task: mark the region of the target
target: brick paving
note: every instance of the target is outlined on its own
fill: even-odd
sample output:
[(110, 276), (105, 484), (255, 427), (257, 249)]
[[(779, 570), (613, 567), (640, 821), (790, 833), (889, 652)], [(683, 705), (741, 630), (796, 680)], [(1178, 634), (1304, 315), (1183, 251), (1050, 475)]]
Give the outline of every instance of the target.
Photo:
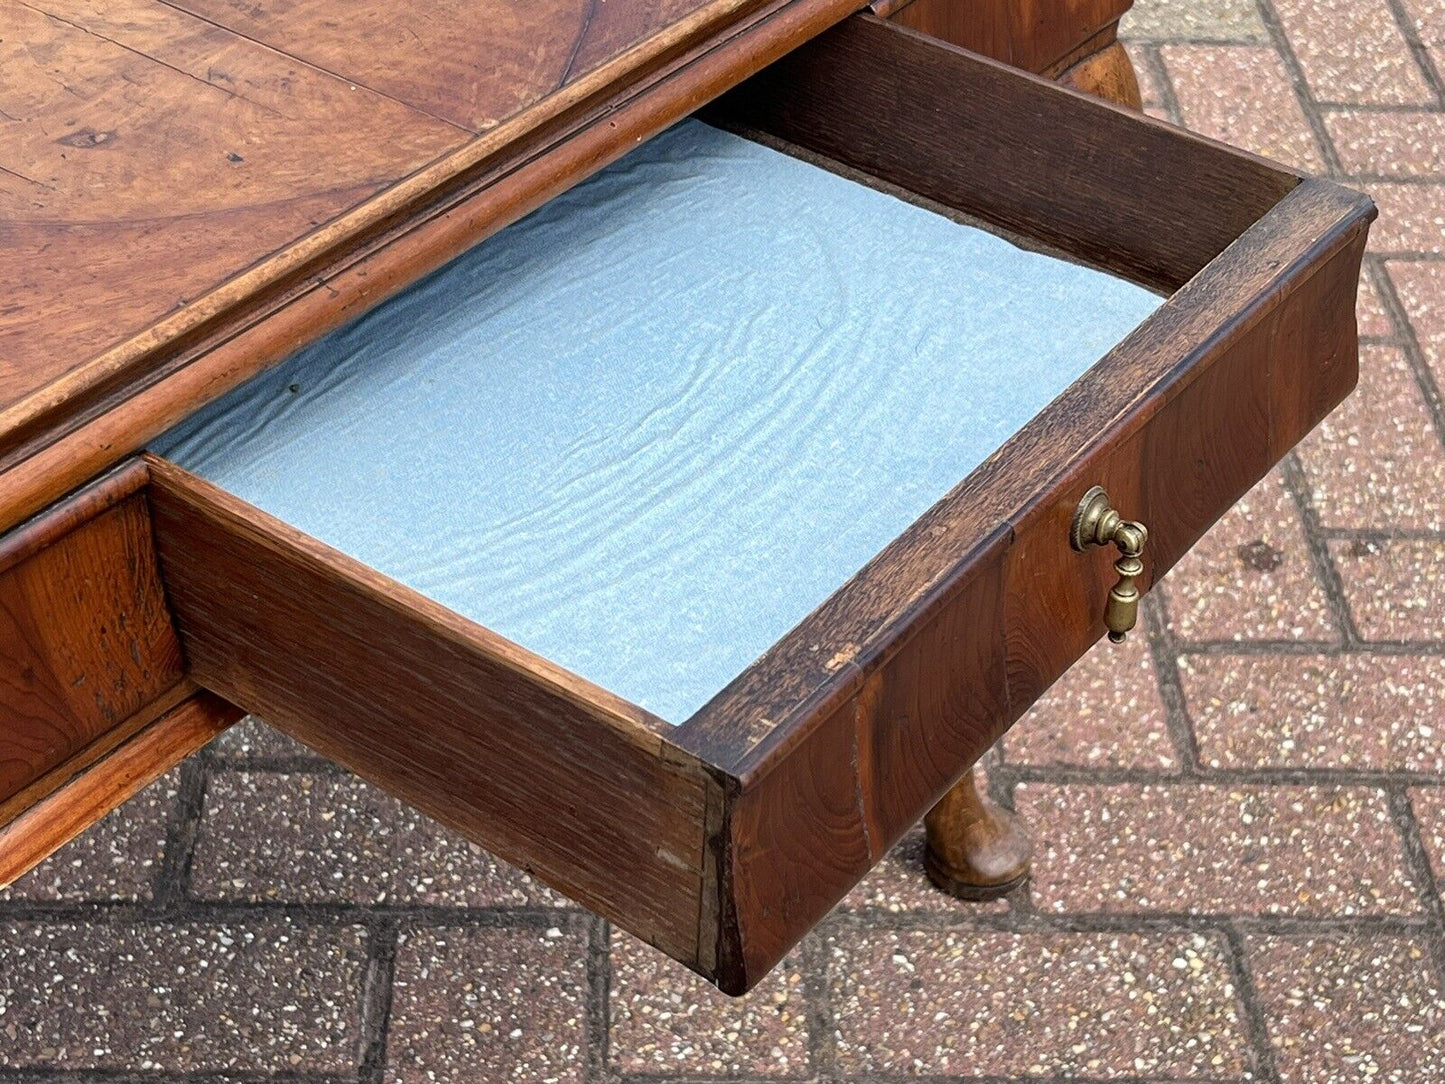
[(234, 730), (0, 897), (0, 1082), (240, 1081), (309, 1084), (504, 1081), (1055, 1080), (1332, 1082), (1445, 1080), (1445, 416), (1445, 95), (1445, 0), (1141, 0), (1125, 26), (1151, 113), (1369, 189), (1382, 206), (1359, 306), (1367, 346), (1361, 392), (1239, 505), (1147, 600), (1144, 633), (1120, 650), (1101, 645), (1053, 690), (990, 757), (991, 790), (1027, 814), (1039, 841), (1035, 879), (1004, 902), (970, 908), (933, 893), (920, 874), (917, 831), (752, 996), (735, 1002), (508, 867), (254, 721)]

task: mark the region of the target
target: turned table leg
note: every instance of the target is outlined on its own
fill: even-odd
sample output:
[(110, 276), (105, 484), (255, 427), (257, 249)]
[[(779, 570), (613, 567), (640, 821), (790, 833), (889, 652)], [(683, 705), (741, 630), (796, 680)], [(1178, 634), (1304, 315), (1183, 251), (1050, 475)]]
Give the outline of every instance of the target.
[(1114, 42), (1109, 46), (1078, 61), (1057, 76), (1058, 82), (1083, 92), (1137, 110), (1142, 110), (1142, 98), (1135, 69), (1122, 43)]
[(924, 864), (931, 881), (945, 892), (961, 899), (974, 901), (998, 898), (1022, 884), (1028, 877), (1032, 847), (1015, 814), (993, 803), (977, 787), (977, 768), (971, 768), (925, 817), (927, 840)]
[[(1033, 20), (1024, 20), (1025, 8), (1018, 0), (985, 0), (964, 6), (951, 0), (875, 0), (874, 9), (926, 33), (1051, 76), (1062, 84), (1136, 110), (1143, 108), (1136, 73), (1122, 44), (1114, 39), (1114, 26), (1133, 0), (1046, 0), (1042, 14), (1032, 5)], [(1032, 847), (1015, 814), (992, 803), (977, 787), (977, 769), (971, 769), (926, 816), (925, 867), (931, 880), (944, 891), (964, 900), (986, 900), (1002, 896), (1027, 880)], [(1046, 58), (1059, 55), (1061, 43), (1053, 38), (1067, 31), (1084, 31), (1085, 44), (1072, 48), (1064, 60), (1051, 64)]]

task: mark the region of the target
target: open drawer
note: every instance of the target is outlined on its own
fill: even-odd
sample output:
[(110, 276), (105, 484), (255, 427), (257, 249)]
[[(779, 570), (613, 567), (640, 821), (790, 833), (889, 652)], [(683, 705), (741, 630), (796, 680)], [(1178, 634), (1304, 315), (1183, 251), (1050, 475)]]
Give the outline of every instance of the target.
[[(792, 53), (712, 107), (706, 119), (851, 173), (851, 180), (692, 121), (426, 281), (236, 392), (152, 445), (149, 494), (162, 577), (193, 682), (246, 708), (556, 886), (735, 993), (754, 984), (1102, 632), (1118, 554), (1070, 545), (1076, 508), (1094, 485), (1149, 532), (1139, 584), (1146, 588), (1353, 387), (1356, 376), (1354, 297), (1371, 204), (1361, 196), (1086, 98), (865, 15)], [(692, 292), (692, 263), (721, 251), (732, 263)], [(618, 265), (581, 268), (569, 254), (618, 243)], [(937, 212), (964, 217), (1055, 255), (1027, 253)], [(707, 346), (695, 357), (658, 356), (682, 329)], [(816, 290), (833, 291), (815, 326), (799, 323)], [(517, 367), (493, 383), (486, 366)]]

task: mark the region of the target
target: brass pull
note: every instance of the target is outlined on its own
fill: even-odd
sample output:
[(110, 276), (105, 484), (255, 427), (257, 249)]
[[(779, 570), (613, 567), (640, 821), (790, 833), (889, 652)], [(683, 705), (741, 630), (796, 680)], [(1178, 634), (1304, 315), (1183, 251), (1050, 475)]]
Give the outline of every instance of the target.
[(1111, 642), (1120, 643), (1137, 622), (1140, 594), (1136, 579), (1143, 573), (1142, 552), (1147, 540), (1147, 530), (1141, 523), (1123, 520), (1119, 513), (1111, 507), (1107, 494), (1101, 486), (1094, 486), (1084, 495), (1076, 511), (1070, 530), (1070, 544), (1075, 551), (1084, 552), (1090, 547), (1114, 543), (1121, 555), (1114, 565), (1120, 579), (1110, 591), (1105, 613), (1105, 621)]

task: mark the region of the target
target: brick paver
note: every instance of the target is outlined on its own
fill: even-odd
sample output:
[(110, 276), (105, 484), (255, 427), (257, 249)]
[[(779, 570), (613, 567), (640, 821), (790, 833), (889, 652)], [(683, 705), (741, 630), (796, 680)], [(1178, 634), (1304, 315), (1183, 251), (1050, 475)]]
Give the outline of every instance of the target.
[(1019, 786), (1015, 805), (1034, 830), (1039, 844), (1030, 891), (1038, 907), (1057, 912), (1145, 912), (1265, 914), (1315, 917), (1413, 914), (1419, 906), (1385, 794), (1376, 789), (1282, 786), (1123, 784), (1105, 786), (1028, 784)]
[(1217, 939), (1196, 935), (1028, 934), (957, 929), (898, 930), (841, 928), (828, 937), (828, 968), (838, 1070), (845, 1075), (869, 1073), (949, 1076), (1074, 1075), (1089, 1077), (1240, 1078), (1250, 1063), (1226, 952)]
[(1190, 45), (1165, 45), (1159, 50), (1174, 88), (1182, 122), (1196, 131), (1316, 173), (1323, 169), (1323, 158), (1293, 89), (1284, 62), (1272, 48), (1247, 46), (1229, 47)]
[(1317, 1084), (1321, 1081), (1374, 1080), (1408, 1084), (1437, 1084), (1445, 1079), (1445, 995), (1425, 947), (1409, 938), (1370, 936), (1351, 937), (1251, 938), (1248, 945), (1250, 965), (1269, 1028), (1275, 1064), (1285, 1084)]
[(713, 1080), (826, 1082), (1131, 1080), (1314, 1084), (1445, 1081), (1445, 609), (1445, 213), (1445, 0), (1141, 0), (1123, 25), (1151, 113), (1367, 189), (1380, 204), (1358, 307), (1367, 348), (1359, 392), (1200, 542), (1146, 601), (1144, 624), (1121, 649), (1101, 644), (1037, 704), (990, 758), (991, 787), (1029, 819), (1039, 851), (1034, 882), (1004, 902), (966, 907), (932, 890), (920, 870), (923, 834), (915, 829), (784, 964), (744, 1000), (722, 999), (687, 972), (259, 722), (244, 723), (0, 896), (0, 1083), (411, 1084), (518, 1081), (678, 1084)]
[(0, 1035), (0, 1067), (68, 1069), (354, 1073), (359, 1063), (360, 1010), (366, 964), (366, 931), (347, 925), (308, 926), (256, 916), (235, 924), (0, 922)]
[(192, 864), (191, 893), (198, 899), (396, 904), (461, 907), (556, 906), (567, 902), (513, 867), (508, 866), (389, 795), (349, 775), (269, 772), (219, 772), (208, 787)]
[(1166, 707), (1158, 685), (1155, 662), (1146, 637), (1136, 636), (1122, 645), (1098, 644), (1051, 688), (1008, 733), (1003, 746), (1008, 761), (1019, 764), (1105, 766), (1166, 770), (1176, 767), (1179, 759), (1169, 732)]
[(170, 825), (176, 818), (182, 772), (177, 770), (167, 774), (7, 889), (0, 889), (0, 900), (62, 901), (67, 900), (139, 901), (149, 899), (164, 861)]
[(1377, 105), (1435, 105), (1439, 104), (1415, 59), (1404, 33), (1394, 18), (1388, 0), (1273, 0), (1273, 9), (1304, 72), (1310, 92), (1320, 101)]
[(1305, 641), (1327, 643), (1339, 640), (1340, 632), (1309, 551), (1302, 517), (1281, 473), (1277, 470), (1256, 486), (1205, 535), (1156, 589), (1156, 597), (1164, 602), (1169, 629), (1182, 641)]
[(1374, 253), (1432, 257), (1445, 250), (1445, 188), (1438, 184), (1409, 183), (1401, 181), (1371, 181), (1361, 185), (1375, 200), (1380, 210), (1380, 218), (1370, 237), (1369, 250)]
[(623, 1073), (698, 1073), (786, 1079), (809, 1078), (815, 1074), (811, 1059), (811, 1025), (800, 952), (783, 961), (746, 999), (729, 998), (679, 965), (629, 936), (617, 934), (612, 938), (610, 1001), (612, 1067)]
[(1400, 771), (1445, 777), (1445, 660), (1435, 656), (1389, 654), (1331, 655), (1254, 654), (1190, 657), (1181, 662), (1182, 681), (1202, 763), (1212, 769), (1308, 769)]
[(1367, 528), (1379, 526), (1437, 532), (1445, 530), (1445, 452), (1413, 369), (1400, 348), (1374, 345), (1361, 348), (1361, 382), (1356, 392), (1303, 442), (1298, 452), (1323, 526)]
[(1439, 643), (1445, 604), (1445, 540), (1378, 538), (1334, 541), (1329, 548), (1343, 584), (1345, 595), (1362, 638), (1373, 641), (1406, 642), (1422, 645)]
[(507, 1080), (530, 1084), (567, 1084), (585, 1079), (589, 1032), (586, 938), (578, 933), (552, 928), (440, 928), (403, 932), (397, 946), (384, 1080), (401, 1084), (430, 1084), (437, 1081)]
[(1445, 171), (1445, 113), (1417, 111), (1400, 112), (1362, 111), (1347, 110), (1325, 114), (1324, 121), (1342, 167), (1348, 174), (1398, 178)]
[(1417, 789), (1412, 795), (1413, 808), (1428, 856), (1430, 870), (1437, 883), (1445, 884), (1445, 787), (1432, 787)]
[(1411, 328), (1421, 348), (1424, 358), (1432, 373), (1437, 390), (1445, 385), (1445, 261), (1390, 261), (1386, 266), (1388, 276), (1410, 316)]

